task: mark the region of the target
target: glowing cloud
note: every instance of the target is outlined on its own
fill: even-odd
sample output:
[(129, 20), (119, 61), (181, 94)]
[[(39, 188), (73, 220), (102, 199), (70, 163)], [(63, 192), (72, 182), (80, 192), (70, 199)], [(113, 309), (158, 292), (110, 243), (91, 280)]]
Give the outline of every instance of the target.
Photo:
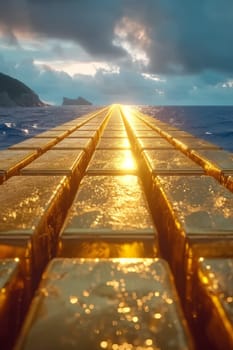
[(130, 56), (133, 62), (139, 62), (146, 66), (149, 64), (149, 58), (147, 54), (147, 49), (150, 45), (150, 39), (145, 26), (127, 17), (123, 17), (117, 24), (114, 31), (115, 35), (115, 38), (112, 43), (116, 46), (122, 47)]

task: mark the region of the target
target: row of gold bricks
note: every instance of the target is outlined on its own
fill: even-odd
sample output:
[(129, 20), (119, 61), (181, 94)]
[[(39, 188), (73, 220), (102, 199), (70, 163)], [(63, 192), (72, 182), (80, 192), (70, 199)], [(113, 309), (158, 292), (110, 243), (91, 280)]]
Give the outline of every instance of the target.
[(133, 108), (117, 105), (112, 105), (75, 119), (13, 146), (0, 152), (0, 349), (51, 349), (110, 349), (114, 350), (135, 349), (233, 349), (233, 193), (233, 155), (217, 146), (193, 136), (155, 118), (145, 115)]

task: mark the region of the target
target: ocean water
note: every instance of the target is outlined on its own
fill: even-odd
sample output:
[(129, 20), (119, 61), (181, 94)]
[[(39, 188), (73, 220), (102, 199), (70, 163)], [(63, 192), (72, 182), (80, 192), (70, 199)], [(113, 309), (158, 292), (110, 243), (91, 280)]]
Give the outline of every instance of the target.
[[(169, 106), (164, 107), (154, 106), (136, 106), (144, 113), (153, 116), (161, 120), (171, 124), (178, 128), (189, 132), (198, 137), (218, 145), (224, 149), (233, 152), (233, 106), (177, 106), (173, 107)], [(5, 149), (11, 145), (22, 141), (44, 131), (73, 119), (77, 117), (92, 112), (100, 106), (49, 106), (51, 107), (29, 108), (0, 108), (0, 149)]]
[(224, 149), (233, 152), (233, 106), (168, 106), (164, 107), (148, 106), (139, 106), (139, 109), (144, 113), (155, 117), (162, 121), (169, 123), (178, 128), (186, 131), (198, 137), (218, 145)]
[(100, 106), (50, 106), (48, 107), (43, 107), (25, 108), (21, 107), (13, 108), (0, 108), (0, 149), (5, 149), (11, 145), (15, 144), (52, 128), (75, 118), (91, 112), (97, 110)]

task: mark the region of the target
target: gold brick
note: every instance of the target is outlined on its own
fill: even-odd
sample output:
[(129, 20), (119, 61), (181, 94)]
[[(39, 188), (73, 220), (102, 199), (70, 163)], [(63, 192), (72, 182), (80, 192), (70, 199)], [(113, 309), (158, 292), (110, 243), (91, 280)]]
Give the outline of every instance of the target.
[(212, 177), (204, 176), (159, 176), (154, 179), (154, 184), (152, 197), (154, 216), (157, 226), (162, 233), (161, 238), (161, 247), (164, 254), (170, 262), (177, 280), (177, 283), (182, 293), (186, 294), (187, 301), (189, 301), (193, 280), (193, 274), (196, 268), (196, 262), (198, 257), (203, 256), (203, 257), (232, 256), (233, 246), (233, 194), (222, 186)]
[(67, 131), (63, 130), (50, 130), (46, 131), (42, 133), (35, 135), (35, 138), (55, 138), (62, 139), (68, 135), (70, 133), (66, 130)]
[(36, 150), (2, 150), (4, 151), (0, 151), (0, 179), (4, 180), (15, 174), (19, 171), (19, 169), (26, 165), (27, 164), (31, 161), (36, 158), (37, 154), (38, 155)]
[(175, 145), (180, 146), (178, 147), (186, 151), (189, 150), (189, 151), (193, 150), (197, 150), (201, 149), (205, 150), (206, 149), (214, 149), (216, 150), (220, 147), (204, 140), (193, 137), (180, 137), (178, 138), (174, 138), (173, 141)]
[[(145, 251), (158, 254), (158, 241), (157, 232), (153, 224), (152, 218), (143, 192), (141, 183), (138, 177), (130, 175), (120, 176), (85, 176), (80, 185), (75, 199), (68, 215), (61, 237), (62, 249), (63, 251), (62, 256), (67, 252), (68, 256), (74, 256), (70, 254), (81, 254), (85, 251), (85, 247), (89, 255), (82, 256), (87, 257), (92, 253), (91, 257), (100, 257), (104, 254), (109, 254), (109, 257), (121, 254), (126, 254), (127, 243), (131, 244), (127, 246), (129, 254), (144, 254)], [(93, 243), (85, 245), (85, 240)], [(93, 250), (97, 245), (99, 250)], [(151, 249), (148, 248), (149, 244), (151, 244)], [(107, 251), (103, 252), (105, 246)], [(70, 248), (75, 253), (71, 253)], [(89, 250), (93, 248), (92, 252)]]
[(97, 149), (130, 149), (131, 147), (128, 138), (101, 138), (98, 144), (97, 145)]
[(39, 151), (40, 152), (44, 151), (50, 148), (58, 142), (58, 139), (56, 138), (31, 138), (14, 145), (8, 148), (16, 150), (19, 149), (19, 150), (28, 149), (34, 149)]
[(0, 216), (0, 259), (7, 258), (20, 258), (21, 272), (27, 282), (30, 286), (35, 284), (38, 279), (40, 273), (48, 260), (56, 251), (57, 237), (71, 200), (70, 187), (67, 177), (63, 176), (19, 176), (11, 178), (2, 184), (0, 188), (0, 203), (1, 207)]
[(96, 150), (93, 155), (87, 168), (87, 174), (100, 174), (98, 175), (105, 174), (132, 174), (136, 173), (137, 168), (133, 154), (130, 150)]
[(131, 123), (130, 122), (130, 126), (133, 131), (151, 131), (153, 130), (152, 127), (148, 126), (147, 124), (143, 122), (139, 123), (133, 123), (135, 122)]
[(230, 174), (233, 174), (233, 153), (228, 152), (223, 150), (219, 150), (215, 149), (216, 150), (200, 150), (194, 151), (192, 152), (192, 156), (203, 166), (209, 175), (212, 175), (220, 178), (222, 173), (224, 175)]
[(232, 275), (233, 267), (233, 258), (229, 259), (202, 259), (199, 260), (198, 269), (198, 283), (196, 289), (196, 306), (198, 323), (204, 333), (210, 344), (210, 348), (222, 350), (223, 349), (233, 349), (233, 279)]
[(51, 174), (56, 175), (70, 175), (75, 172), (76, 169), (79, 168), (81, 173), (84, 169), (83, 170), (84, 165), (85, 155), (84, 151), (80, 149), (76, 150), (50, 150), (45, 153), (32, 162), (27, 166), (23, 168), (20, 172), (24, 175), (34, 175), (38, 174), (45, 175)]
[(149, 126), (150, 124), (151, 126), (160, 128), (161, 130), (172, 131), (181, 131), (178, 129), (174, 126), (170, 124), (166, 123), (163, 122), (158, 120), (154, 120), (154, 118), (150, 118), (152, 119), (148, 119)]
[(168, 266), (164, 261), (151, 259), (114, 259), (110, 260), (66, 259), (54, 259), (47, 269), (31, 308), (19, 340), (15, 350), (57, 349), (70, 349), (74, 348), (85, 349), (132, 349), (136, 348), (149, 349), (193, 349), (193, 344), (179, 302)]
[(96, 130), (92, 131), (84, 130), (83, 131), (78, 129), (67, 136), (69, 137), (67, 138), (94, 138), (92, 139), (96, 140), (98, 135)]
[(102, 138), (127, 138), (127, 132), (124, 130), (120, 131), (118, 130), (112, 131), (107, 129), (106, 131), (105, 129), (102, 135)]
[(168, 138), (172, 137), (173, 138), (189, 138), (189, 137), (193, 138), (193, 135), (187, 132), (179, 130), (170, 130), (162, 129), (164, 133), (166, 133)]
[(105, 132), (120, 131), (125, 131), (125, 127), (123, 123), (115, 124), (109, 122), (105, 128), (104, 127)]
[(72, 123), (70, 124), (67, 123), (59, 125), (56, 127), (54, 127), (50, 130), (53, 131), (66, 131), (70, 132), (74, 131), (77, 127), (76, 124), (72, 124)]
[(52, 146), (52, 150), (66, 150), (83, 149), (87, 153), (90, 155), (94, 149), (94, 144), (92, 139), (84, 138), (65, 138), (65, 139), (56, 144), (53, 148)]
[(135, 136), (135, 137), (140, 138), (154, 138), (159, 137), (159, 138), (161, 137), (159, 133), (156, 131), (155, 130), (147, 131), (134, 130), (133, 132)]
[(19, 262), (15, 259), (2, 259), (0, 262), (0, 343), (2, 349), (10, 349), (12, 346), (19, 328), (20, 318), (20, 313), (22, 305), (22, 299), (21, 301), (22, 293), (22, 283), (20, 282), (19, 267)]
[(147, 149), (174, 149), (174, 146), (165, 139), (161, 137), (159, 137), (153, 138), (141, 138), (135, 139), (135, 141), (137, 145), (138, 150), (141, 151)]
[(202, 174), (204, 173), (203, 169), (188, 157), (178, 150), (174, 149), (165, 150), (161, 149), (162, 150), (145, 150), (142, 152), (143, 160), (150, 174), (167, 174), (171, 175), (180, 174)]
[(79, 131), (95, 131), (99, 129), (102, 123), (101, 122), (97, 123), (92, 123), (92, 125), (89, 121), (89, 123), (87, 123), (81, 126), (76, 130)]

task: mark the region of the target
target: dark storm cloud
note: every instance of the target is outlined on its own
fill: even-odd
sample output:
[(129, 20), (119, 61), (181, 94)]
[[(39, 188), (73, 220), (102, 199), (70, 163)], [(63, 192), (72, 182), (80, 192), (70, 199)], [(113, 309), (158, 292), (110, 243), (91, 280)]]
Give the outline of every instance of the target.
[[(95, 58), (127, 64), (128, 55), (124, 49), (113, 44), (114, 36), (114, 28), (120, 23), (123, 17), (139, 23), (146, 28), (146, 32), (150, 40), (145, 49), (150, 62), (147, 68), (151, 73), (182, 74), (197, 73), (209, 69), (233, 73), (233, 33), (232, 29), (233, 19), (233, 0), (227, 0), (175, 0), (119, 0), (115, 1), (105, 0), (10, 0), (0, 2), (0, 22), (9, 28), (9, 32), (15, 29), (25, 29), (46, 37), (74, 40)], [(127, 36), (126, 32), (126, 37), (132, 44), (137, 46), (137, 40), (131, 33)]]
[(48, 0), (44, 1), (38, 0), (8, 0), (10, 1), (0, 3), (0, 23), (3, 23), (13, 29), (18, 29), (29, 30), (34, 33), (47, 37), (72, 40), (78, 43), (94, 56), (103, 59), (112, 59), (127, 55), (121, 47), (116, 47), (112, 44), (113, 32), (116, 21), (121, 17), (121, 9), (119, 2), (104, 0), (99, 1), (83, 0)]
[(151, 43), (148, 54), (151, 60), (150, 68), (151, 72), (167, 73), (171, 72), (180, 74), (185, 73), (196, 73), (208, 69), (213, 69), (231, 72), (233, 71), (233, 33), (232, 29), (233, 19), (233, 0), (186, 0), (160, 0), (158, 1), (148, 0), (146, 1), (135, 1), (135, 6), (129, 6), (133, 3), (128, 0), (128, 6), (125, 10), (129, 17), (134, 18), (147, 25), (148, 32), (150, 33)]

